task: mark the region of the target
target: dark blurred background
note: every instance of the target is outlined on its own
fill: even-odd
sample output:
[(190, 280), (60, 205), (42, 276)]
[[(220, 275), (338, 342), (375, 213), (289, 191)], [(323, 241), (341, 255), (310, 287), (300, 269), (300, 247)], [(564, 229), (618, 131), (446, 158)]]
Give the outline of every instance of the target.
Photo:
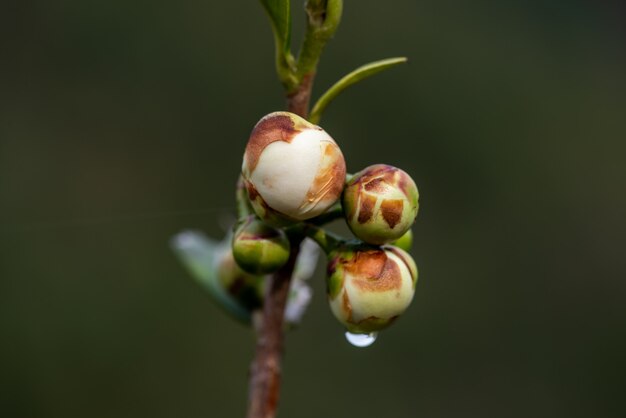
[[(403, 318), (367, 350), (349, 346), (326, 304), (321, 270), (314, 283), (316, 296), (301, 328), (289, 334), (280, 417), (626, 417), (626, 32), (624, 3), (615, 1), (387, 1), (346, 1), (343, 23), (322, 59), (315, 90), (316, 96), (347, 71), (370, 60), (406, 54), (411, 62), (354, 87), (330, 106), (322, 124), (342, 146), (350, 172), (378, 162), (400, 166), (414, 177), (422, 194), (413, 254), (421, 270), (415, 301)], [(273, 67), (273, 44), (267, 19), (257, 1), (7, 1), (0, 8), (0, 415), (7, 418), (140, 417), (243, 417), (246, 405), (247, 370), (253, 351), (253, 334), (223, 314), (188, 276), (168, 248), (168, 238), (182, 229), (195, 228), (219, 238), (223, 221), (234, 209), (233, 190), (247, 136), (260, 116), (285, 106)], [(294, 1), (295, 43), (302, 35), (301, 1)]]

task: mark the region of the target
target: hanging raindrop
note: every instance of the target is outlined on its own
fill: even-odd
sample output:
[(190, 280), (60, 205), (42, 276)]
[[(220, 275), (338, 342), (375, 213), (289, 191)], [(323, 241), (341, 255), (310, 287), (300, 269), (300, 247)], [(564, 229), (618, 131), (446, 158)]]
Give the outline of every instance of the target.
[(356, 347), (367, 347), (371, 345), (376, 341), (378, 334), (377, 332), (373, 332), (368, 334), (356, 334), (346, 331), (345, 336), (349, 343)]

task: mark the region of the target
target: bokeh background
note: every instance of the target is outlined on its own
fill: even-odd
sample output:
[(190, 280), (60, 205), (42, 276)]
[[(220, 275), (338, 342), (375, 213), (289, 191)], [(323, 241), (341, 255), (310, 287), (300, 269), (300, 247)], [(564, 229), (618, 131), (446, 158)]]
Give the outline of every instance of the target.
[[(401, 320), (368, 349), (350, 347), (326, 305), (321, 269), (314, 283), (316, 296), (301, 328), (288, 335), (280, 417), (622, 417), (626, 415), (626, 25), (626, 7), (618, 1), (346, 1), (343, 23), (320, 63), (315, 95), (356, 66), (383, 57), (408, 55), (410, 63), (369, 80), (347, 92), (329, 107), (322, 124), (342, 145), (350, 172), (378, 162), (400, 166), (413, 175), (421, 191), (421, 211), (414, 229), (420, 278), (414, 304)], [(0, 4), (0, 415), (7, 418), (140, 417), (242, 417), (246, 408), (247, 371), (254, 343), (252, 332), (224, 315), (189, 277), (167, 247), (170, 236), (192, 227), (218, 238), (234, 208), (233, 190), (247, 136), (258, 118), (285, 105), (273, 68), (273, 46), (269, 25), (257, 1), (10, 1)], [(301, 2), (294, 1), (295, 44), (303, 32)]]

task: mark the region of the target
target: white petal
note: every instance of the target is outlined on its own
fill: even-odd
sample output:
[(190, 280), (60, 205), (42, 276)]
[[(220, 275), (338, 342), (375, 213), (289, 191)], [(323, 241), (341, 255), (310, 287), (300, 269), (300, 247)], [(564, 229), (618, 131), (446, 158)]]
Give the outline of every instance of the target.
[(318, 172), (322, 156), (320, 141), (333, 141), (323, 130), (306, 130), (295, 136), (290, 143), (279, 141), (269, 144), (262, 152), (256, 167), (251, 174), (250, 179), (267, 204), (275, 210), (297, 219), (305, 219), (310, 214), (301, 214), (299, 210)]

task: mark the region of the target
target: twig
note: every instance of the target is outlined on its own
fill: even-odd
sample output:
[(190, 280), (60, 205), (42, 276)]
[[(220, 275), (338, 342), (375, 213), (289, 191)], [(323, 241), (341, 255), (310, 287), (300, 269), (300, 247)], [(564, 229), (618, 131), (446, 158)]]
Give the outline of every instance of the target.
[(298, 88), (295, 92), (288, 94), (287, 99), (287, 107), (289, 111), (307, 119), (308, 117), (310, 99), (315, 73), (312, 72), (304, 75)]
[[(279, 396), (281, 379), (281, 363), (284, 341), (284, 310), (288, 298), (291, 279), (298, 251), (293, 250), (286, 265), (273, 276), (267, 292), (261, 317), (257, 316), (254, 318), (257, 335), (257, 341), (255, 357), (251, 366), (250, 377), (248, 418), (273, 418), (276, 414)], [(291, 242), (292, 248), (297, 249), (301, 241), (301, 237), (296, 237)]]
[[(257, 342), (255, 356), (250, 367), (249, 390), (249, 401), (247, 418), (275, 418), (280, 391), (281, 375), (281, 364), (284, 342), (284, 312), (289, 293), (291, 279), (303, 236), (299, 235), (290, 235), (291, 253), (288, 262), (275, 274), (271, 278), (264, 302), (263, 310), (255, 313), (253, 319), (257, 336)], [(290, 112), (295, 113), (304, 118), (307, 117), (314, 74), (304, 76), (296, 92), (287, 96), (287, 107)]]

